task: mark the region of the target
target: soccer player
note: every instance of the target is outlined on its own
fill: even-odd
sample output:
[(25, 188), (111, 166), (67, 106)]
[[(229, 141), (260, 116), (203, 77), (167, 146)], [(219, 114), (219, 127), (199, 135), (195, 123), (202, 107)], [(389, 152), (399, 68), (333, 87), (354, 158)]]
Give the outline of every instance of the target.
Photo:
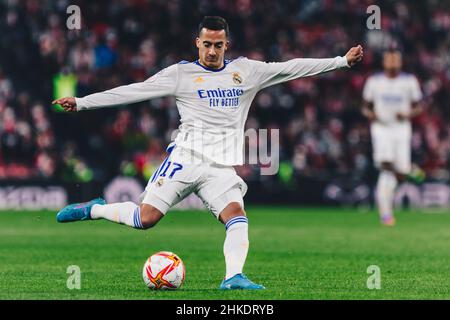
[(198, 60), (191, 62), (183, 61), (165, 68), (145, 81), (119, 87), (80, 98), (68, 97), (55, 100), (53, 104), (59, 104), (67, 111), (80, 111), (128, 104), (164, 96), (174, 96), (181, 118), (179, 133), (167, 149), (167, 157), (149, 180), (139, 204), (131, 202), (107, 204), (100, 198), (84, 203), (70, 205), (58, 212), (57, 221), (62, 222), (96, 219), (105, 219), (139, 229), (150, 229), (162, 218), (171, 207), (193, 192), (200, 197), (211, 213), (225, 226), (226, 234), (223, 251), (225, 257), (226, 273), (220, 289), (264, 289), (264, 286), (252, 282), (242, 272), (249, 248), (248, 231), (248, 220), (245, 213), (243, 200), (247, 187), (245, 183), (237, 174), (233, 166), (243, 164), (244, 126), (251, 103), (258, 91), (270, 86), (301, 77), (310, 76), (341, 68), (348, 68), (363, 58), (362, 46), (352, 47), (345, 56), (323, 59), (296, 59), (279, 63), (266, 63), (241, 57), (234, 60), (226, 60), (224, 56), (229, 45), (229, 26), (222, 17), (208, 16), (200, 23), (196, 40), (198, 51)]
[(422, 110), (420, 103), (422, 95), (418, 81), (414, 75), (402, 72), (402, 56), (399, 50), (389, 50), (383, 53), (383, 66), (384, 72), (375, 74), (369, 77), (366, 82), (363, 91), (364, 104), (362, 110), (364, 116), (368, 118), (371, 123), (371, 132), (374, 162), (380, 171), (376, 188), (376, 200), (379, 212), (381, 223), (388, 226), (396, 225), (393, 211), (395, 190), (399, 181), (403, 181), (411, 172), (411, 140), (412, 134), (411, 119), (419, 114)]

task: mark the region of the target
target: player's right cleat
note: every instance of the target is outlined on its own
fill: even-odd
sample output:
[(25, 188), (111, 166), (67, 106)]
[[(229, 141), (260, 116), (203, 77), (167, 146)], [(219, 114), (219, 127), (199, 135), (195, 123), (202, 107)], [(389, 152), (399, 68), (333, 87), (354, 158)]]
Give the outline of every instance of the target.
[(224, 279), (219, 288), (222, 290), (234, 290), (238, 289), (251, 290), (258, 290), (265, 289), (265, 287), (261, 285), (257, 284), (256, 284), (251, 281), (242, 273), (241, 274), (237, 274), (234, 276), (226, 280), (225, 281)]
[(381, 223), (386, 226), (394, 226), (396, 222), (395, 218), (391, 215), (386, 215), (381, 218)]
[(97, 198), (88, 202), (72, 204), (67, 206), (60, 211), (58, 213), (56, 218), (58, 222), (64, 223), (69, 222), (85, 220), (91, 220), (91, 214), (90, 216), (91, 209), (94, 204), (98, 204), (102, 205), (107, 204), (105, 200), (101, 198)]

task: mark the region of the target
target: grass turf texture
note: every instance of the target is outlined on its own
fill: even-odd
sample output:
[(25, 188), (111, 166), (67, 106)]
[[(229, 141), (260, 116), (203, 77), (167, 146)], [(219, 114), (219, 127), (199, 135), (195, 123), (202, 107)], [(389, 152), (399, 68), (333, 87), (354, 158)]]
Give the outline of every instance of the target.
[[(402, 212), (397, 215), (397, 226), (390, 228), (379, 225), (376, 212), (360, 213), (350, 209), (315, 208), (247, 207), (250, 225), (250, 248), (245, 270), (250, 279), (267, 287), (265, 291), (221, 291), (217, 289), (224, 274), (224, 260), (222, 252), (225, 229), (206, 212), (171, 212), (153, 230), (141, 231), (104, 221), (91, 221), (62, 224), (56, 223), (54, 212), (0, 212), (0, 299), (272, 299), (450, 299), (450, 214), (423, 214), (416, 212)], [(149, 291), (144, 284), (141, 275), (143, 264), (148, 256), (160, 250), (174, 251), (182, 258), (186, 266), (186, 282), (179, 291)], [(68, 265), (78, 265), (81, 270), (81, 290), (68, 290), (65, 284), (69, 276), (66, 272)], [(367, 267), (375, 264), (381, 268), (381, 290), (367, 289)]]

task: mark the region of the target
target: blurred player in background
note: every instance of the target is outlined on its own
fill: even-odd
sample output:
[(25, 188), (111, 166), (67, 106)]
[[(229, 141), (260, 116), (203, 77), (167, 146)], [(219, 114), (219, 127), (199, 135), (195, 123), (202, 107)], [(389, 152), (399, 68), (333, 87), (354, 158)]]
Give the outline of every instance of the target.
[(133, 103), (163, 96), (174, 96), (181, 118), (180, 130), (175, 140), (168, 146), (168, 156), (150, 179), (139, 204), (131, 202), (106, 204), (104, 200), (99, 198), (86, 203), (69, 205), (58, 213), (57, 220), (61, 222), (96, 219), (105, 219), (140, 229), (147, 229), (158, 223), (168, 210), (193, 192), (200, 197), (213, 215), (225, 225), (226, 235), (223, 250), (225, 258), (226, 273), (220, 289), (265, 289), (262, 285), (253, 283), (242, 272), (249, 246), (248, 235), (248, 222), (244, 208), (243, 197), (247, 188), (246, 183), (237, 175), (233, 165), (243, 165), (244, 128), (250, 106), (258, 91), (270, 86), (298, 78), (349, 67), (362, 59), (363, 51), (361, 46), (351, 48), (346, 55), (325, 59), (295, 59), (279, 63), (266, 63), (241, 57), (234, 60), (225, 60), (224, 56), (229, 44), (228, 24), (222, 17), (206, 17), (199, 26), (196, 42), (199, 60), (191, 62), (183, 61), (168, 67), (143, 82), (120, 87), (80, 98), (68, 97), (55, 100), (53, 104), (60, 104), (67, 111), (78, 111)]
[(411, 157), (411, 144), (412, 132), (411, 119), (423, 112), (420, 103), (422, 95), (418, 81), (415, 76), (401, 71), (402, 65), (402, 56), (399, 50), (389, 50), (383, 53), (383, 67), (384, 71), (373, 75), (368, 78), (363, 89), (363, 95), (364, 103), (362, 111), (364, 116), (368, 118), (371, 123), (371, 130), (373, 153), (373, 158), (376, 166), (380, 170), (376, 190), (376, 200), (382, 224), (390, 226), (396, 225), (393, 211), (395, 190), (398, 183), (405, 180), (412, 172)]

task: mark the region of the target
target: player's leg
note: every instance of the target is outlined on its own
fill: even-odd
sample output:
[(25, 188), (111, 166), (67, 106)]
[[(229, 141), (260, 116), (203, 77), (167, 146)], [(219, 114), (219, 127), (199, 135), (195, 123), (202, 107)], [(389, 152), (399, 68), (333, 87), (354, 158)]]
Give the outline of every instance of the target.
[[(248, 220), (244, 210), (239, 202), (231, 202), (222, 210), (219, 216), (219, 220), (225, 225), (226, 235), (223, 247), (223, 251), (225, 259), (226, 268), (225, 279), (229, 279), (238, 274), (242, 274), (249, 247), (248, 230)], [(232, 192), (241, 192), (236, 187), (223, 195), (237, 197), (240, 195), (233, 195)]]
[(101, 205), (94, 205), (91, 211), (91, 219), (105, 219), (117, 223), (126, 225), (138, 229), (148, 229), (156, 225), (161, 220), (164, 215), (157, 207), (144, 203), (138, 205), (131, 201), (127, 202)]
[(394, 210), (394, 205), (395, 191), (399, 183), (404, 182), (407, 178), (411, 171), (411, 142), (409, 136), (398, 134), (400, 135), (390, 137), (389, 141), (384, 141), (383, 145), (386, 150), (377, 150), (381, 152), (377, 159), (381, 162), (380, 167), (381, 170), (377, 186), (377, 200), (382, 224), (390, 226), (395, 225)]
[(243, 270), (249, 249), (248, 226), (248, 220), (244, 211), (243, 192), (245, 195), (246, 186), (242, 179), (237, 176), (233, 168), (221, 169), (212, 169), (207, 179), (199, 185), (196, 193), (202, 199), (206, 206), (217, 219), (224, 224), (226, 233), (223, 249), (225, 260), (226, 270), (225, 277), (219, 289), (264, 289), (264, 286), (252, 282), (244, 275)]
[(397, 180), (394, 166), (395, 154), (396, 155), (394, 138), (390, 132), (385, 130), (372, 130), (372, 144), (374, 161), (379, 170), (379, 174), (375, 192), (375, 197), (381, 223), (385, 225), (391, 226), (395, 224), (394, 213), (394, 201), (395, 189), (397, 185)]
[(140, 205), (130, 201), (119, 203), (106, 204), (104, 200), (100, 198), (84, 203), (70, 205), (61, 210), (57, 216), (57, 222), (72, 222), (72, 221), (104, 219), (117, 223), (122, 224), (138, 229), (147, 229), (153, 226), (161, 219), (171, 206), (182, 200), (179, 195), (183, 193), (186, 185), (173, 180), (173, 175), (169, 175), (167, 183), (162, 183), (166, 178), (165, 173), (168, 169), (169, 160), (173, 147), (169, 152), (168, 156), (154, 173), (141, 197)]
[(163, 217), (163, 213), (157, 208), (151, 205), (143, 203), (138, 205), (131, 201), (119, 203), (106, 204), (104, 200), (100, 198), (88, 202), (69, 205), (60, 211), (57, 216), (57, 222), (68, 222), (90, 220), (105, 219), (117, 223), (126, 225), (138, 229), (147, 229), (153, 226)]
[(235, 187), (226, 192), (217, 199), (212, 202), (212, 207), (219, 208), (226, 203), (228, 203), (223, 210), (220, 211), (219, 220), (224, 224), (226, 231), (226, 235), (223, 248), (224, 258), (225, 256), (226, 272), (225, 277), (220, 287), (222, 289), (266, 289), (262, 285), (253, 283), (244, 275), (243, 270), (249, 249), (248, 226), (248, 220), (245, 212), (243, 208), (243, 203), (241, 190), (237, 187)]
[(381, 222), (385, 225), (391, 226), (395, 224), (394, 211), (394, 200), (395, 190), (398, 184), (396, 173), (391, 162), (382, 162), (380, 165), (380, 171), (377, 184), (376, 191), (376, 200)]
[(165, 181), (159, 180), (149, 184), (146, 191), (141, 195), (141, 204), (137, 205), (132, 202), (128, 202), (108, 204), (96, 204), (91, 207), (90, 219), (106, 219), (110, 221), (130, 226), (137, 229), (147, 229), (152, 227), (160, 221), (169, 209), (180, 201), (189, 194), (190, 185), (176, 180), (169, 179)]
[(411, 154), (411, 139), (407, 136), (403, 137), (398, 137), (396, 144), (396, 151), (394, 163), (394, 167), (398, 183), (400, 183), (410, 179), (414, 181), (418, 181), (421, 180), (417, 177), (413, 177), (417, 172), (412, 173), (413, 167), (412, 169)]

